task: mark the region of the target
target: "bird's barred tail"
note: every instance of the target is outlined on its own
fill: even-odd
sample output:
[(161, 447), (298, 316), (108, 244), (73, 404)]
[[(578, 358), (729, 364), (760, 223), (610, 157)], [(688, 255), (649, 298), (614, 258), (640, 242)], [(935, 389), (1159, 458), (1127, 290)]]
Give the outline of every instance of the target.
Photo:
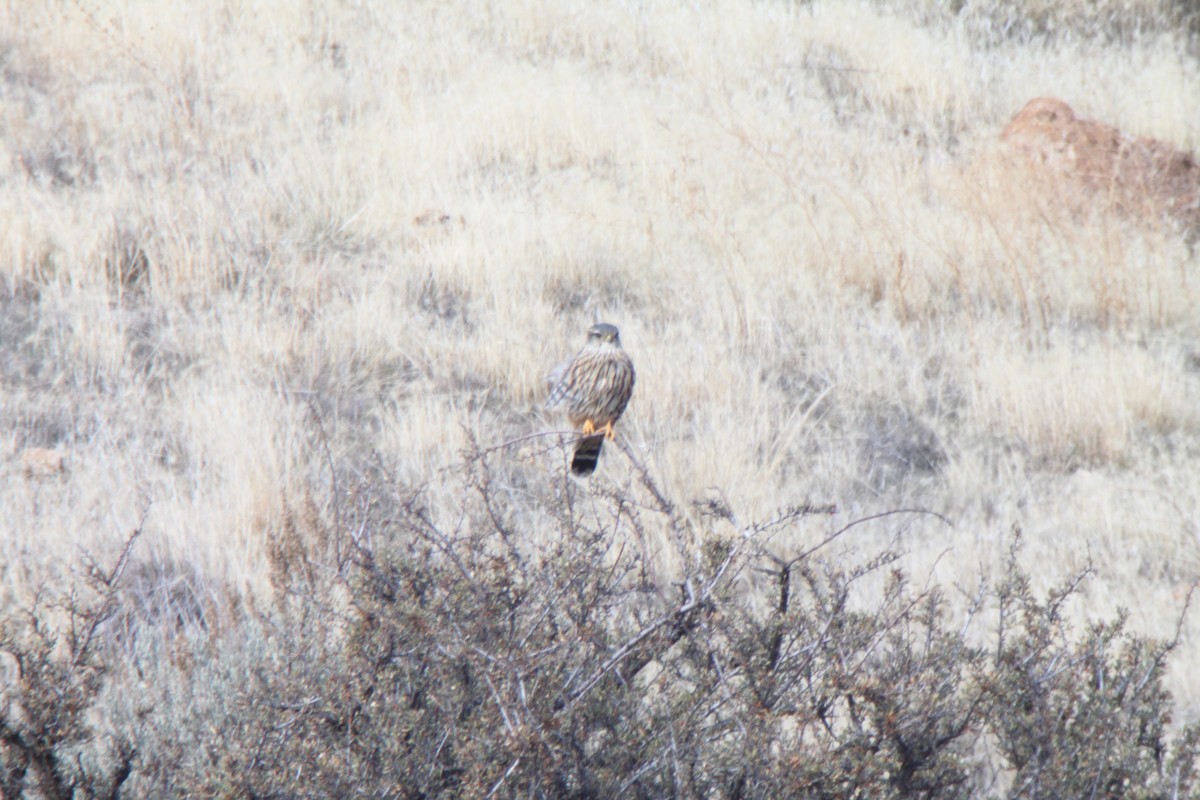
[(596, 469), (604, 440), (604, 433), (589, 436), (581, 440), (576, 446), (571, 465), (572, 473), (581, 477), (589, 475)]

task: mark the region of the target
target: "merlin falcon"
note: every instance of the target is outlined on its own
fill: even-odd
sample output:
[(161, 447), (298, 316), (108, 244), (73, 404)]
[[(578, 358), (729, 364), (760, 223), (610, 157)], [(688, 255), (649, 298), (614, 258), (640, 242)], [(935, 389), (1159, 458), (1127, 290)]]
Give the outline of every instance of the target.
[(623, 413), (631, 397), (635, 379), (634, 364), (621, 345), (618, 329), (611, 324), (599, 323), (589, 329), (584, 347), (568, 362), (556, 369), (548, 379), (551, 389), (546, 409), (564, 408), (571, 425), (580, 431), (582, 437), (576, 444), (571, 466), (572, 474), (583, 477), (595, 471), (604, 440), (616, 438), (612, 427)]

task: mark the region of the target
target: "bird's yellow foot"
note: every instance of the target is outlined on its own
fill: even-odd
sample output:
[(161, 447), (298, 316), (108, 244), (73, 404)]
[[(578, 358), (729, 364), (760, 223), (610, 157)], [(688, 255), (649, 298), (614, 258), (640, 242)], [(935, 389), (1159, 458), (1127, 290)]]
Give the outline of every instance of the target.
[(611, 441), (615, 441), (615, 433), (613, 429), (612, 422), (610, 421), (604, 426), (603, 431), (607, 440)]
[(592, 420), (588, 419), (582, 424), (581, 435), (585, 437), (589, 436), (594, 433), (595, 433), (596, 429)]

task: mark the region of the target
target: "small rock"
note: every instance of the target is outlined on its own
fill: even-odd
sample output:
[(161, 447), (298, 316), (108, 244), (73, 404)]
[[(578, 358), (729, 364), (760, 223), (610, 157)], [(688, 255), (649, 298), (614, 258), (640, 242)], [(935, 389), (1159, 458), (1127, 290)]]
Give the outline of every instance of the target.
[(19, 460), (25, 474), (31, 477), (43, 477), (57, 474), (62, 472), (64, 468), (64, 455), (57, 450), (38, 447), (31, 447), (21, 452)]

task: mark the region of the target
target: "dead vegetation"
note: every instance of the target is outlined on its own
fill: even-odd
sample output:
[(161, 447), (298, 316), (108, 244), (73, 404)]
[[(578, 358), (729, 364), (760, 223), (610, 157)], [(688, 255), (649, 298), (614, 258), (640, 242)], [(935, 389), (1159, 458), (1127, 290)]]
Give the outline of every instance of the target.
[[(290, 513), (267, 553), (275, 589), (270, 604), (203, 617), (193, 601), (151, 599), (128, 580), (141, 531), (131, 534), (112, 568), (89, 563), (79, 584), (62, 597), (47, 594), (0, 628), (0, 646), (9, 676), (0, 699), (0, 776), (6, 796), (237, 796), (534, 797), (893, 797), (1194, 796), (1200, 734), (1193, 725), (1170, 735), (1171, 701), (1161, 682), (1178, 640), (1155, 641), (1130, 633), (1124, 615), (1077, 630), (1066, 620), (1091, 567), (1040, 596), (1018, 563), (1023, 536), (1014, 530), (1003, 567), (950, 589), (914, 586), (894, 548), (836, 556), (834, 546), (867, 519), (835, 529), (807, 548), (782, 555), (772, 541), (807, 518), (835, 513), (833, 506), (797, 505), (755, 522), (716, 497), (687, 510), (623, 449), (636, 482), (592, 492), (564, 474), (543, 474), (517, 503), (510, 490), (518, 478), (503, 451), (474, 450), (444, 481), (454, 515), (424, 489), (403, 487), (383, 469), (339, 489), (332, 526), (304, 507)], [(701, 553), (667, 586), (646, 580), (657, 571), (639, 542), (653, 523), (665, 525), (681, 548), (693, 540)], [(556, 533), (548, 538), (520, 519), (537, 506)], [(966, 616), (952, 615), (947, 592), (964, 592)], [(880, 590), (856, 601), (857, 585), (878, 579)], [(118, 686), (126, 681), (141, 687), (135, 698)], [(167, 610), (167, 618), (137, 613), (151, 607)], [(66, 634), (51, 633), (61, 612)]]
[[(1081, 3), (782, 2), (477, 4), (147, 4), (112, 2), (9, 6), (0, 49), (0, 475), (1, 777), (4, 797), (242, 795), (824, 797), (1193, 796), (1200, 621), (1183, 611), (1199, 572), (1200, 424), (1194, 243), (1180, 227), (1197, 142), (1195, 13), (1171, 0)], [(564, 479), (566, 442), (541, 413), (547, 372), (597, 318), (618, 323), (640, 378), (613, 452), (586, 485)], [(1066, 167), (1026, 181), (996, 149), (1012, 113), (1036, 96), (1069, 98), (1087, 134), (1030, 146)], [(1079, 141), (1101, 143), (1099, 178), (1070, 161)]]

